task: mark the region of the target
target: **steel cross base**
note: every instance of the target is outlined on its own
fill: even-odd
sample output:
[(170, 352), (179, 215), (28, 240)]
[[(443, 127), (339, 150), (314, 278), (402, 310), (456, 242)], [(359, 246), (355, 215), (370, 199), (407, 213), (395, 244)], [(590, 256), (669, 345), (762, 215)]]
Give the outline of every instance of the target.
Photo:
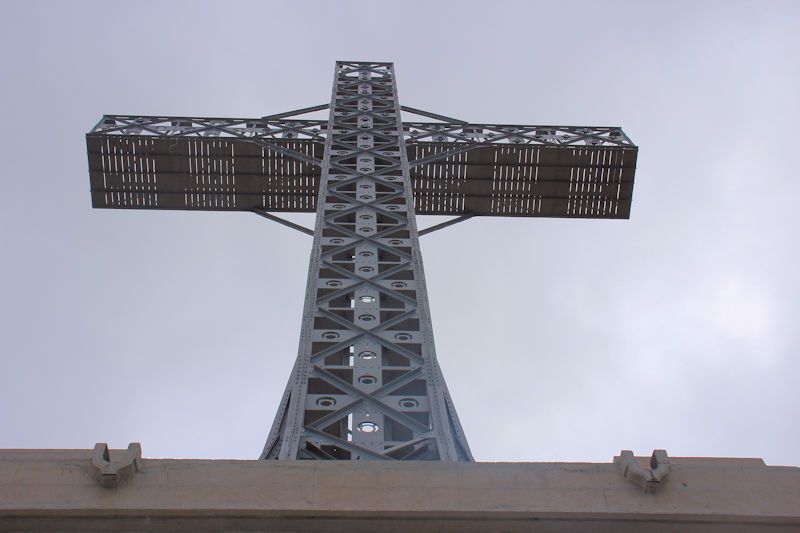
[(321, 177), (316, 223), (298, 357), (261, 457), (265, 459), (396, 459), (470, 461), (472, 457), (436, 358), (410, 183), (410, 176), (392, 63), (337, 63)]

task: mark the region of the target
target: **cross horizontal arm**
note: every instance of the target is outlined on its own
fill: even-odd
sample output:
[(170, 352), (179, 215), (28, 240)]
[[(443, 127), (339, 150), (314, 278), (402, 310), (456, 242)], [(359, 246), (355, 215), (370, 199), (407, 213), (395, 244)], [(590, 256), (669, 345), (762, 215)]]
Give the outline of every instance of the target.
[[(94, 207), (162, 209), (223, 210), (260, 210), (268, 212), (315, 212), (328, 129), (323, 121), (128, 116), (108, 115), (86, 136)], [(402, 127), (411, 175), (416, 214), (501, 216), (578, 217), (585, 218), (625, 218), (629, 216), (636, 163), (637, 148), (619, 128), (600, 127), (532, 126), (406, 122)], [(376, 131), (376, 147), (370, 150), (380, 173), (392, 173), (392, 168), (380, 154), (381, 132)], [(338, 150), (340, 155), (352, 158), (351, 152)], [(334, 172), (341, 165), (332, 162)]]

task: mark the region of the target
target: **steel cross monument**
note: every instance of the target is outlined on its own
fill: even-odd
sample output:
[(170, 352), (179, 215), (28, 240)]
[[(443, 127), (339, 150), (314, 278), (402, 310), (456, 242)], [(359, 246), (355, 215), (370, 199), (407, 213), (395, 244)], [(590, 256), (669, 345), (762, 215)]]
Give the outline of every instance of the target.
[[(107, 115), (86, 135), (93, 207), (116, 208), (251, 211), (314, 236), (297, 358), (261, 457), (265, 459), (404, 460), (472, 461), (472, 456), (436, 357), (418, 236), (474, 216), (629, 218), (637, 149), (620, 128), (473, 124), (399, 104), (393, 63), (337, 61), (330, 103), (259, 118), (204, 118)], [(275, 212), (317, 212), (314, 231), (278, 217)], [(454, 219), (419, 232), (417, 228), (415, 214), (453, 215)], [(329, 108), (328, 121), (302, 120), (297, 116)], [(426, 118), (427, 122), (402, 122), (402, 112)]]

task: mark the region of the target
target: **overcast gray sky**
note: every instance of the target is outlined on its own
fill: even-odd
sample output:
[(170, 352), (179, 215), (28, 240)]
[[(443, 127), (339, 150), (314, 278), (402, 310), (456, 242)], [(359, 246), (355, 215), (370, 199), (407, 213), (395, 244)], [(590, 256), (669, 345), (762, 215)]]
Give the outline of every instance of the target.
[[(643, 455), (662, 447), (672, 456), (761, 456), (770, 464), (799, 464), (800, 279), (796, 206), (800, 193), (796, 126), (800, 120), (800, 3), (796, 2), (217, 2), (4, 2), (0, 25), (0, 115), (5, 123), (0, 131), (0, 448), (90, 448), (100, 440), (118, 448), (139, 440), (148, 457), (256, 458), (263, 444), (296, 353), (311, 240), (297, 232), (247, 213), (91, 210), (84, 135), (104, 113), (257, 116), (327, 102), (336, 59), (395, 61), (402, 103), (475, 122), (621, 126), (640, 147), (633, 208), (630, 221), (478, 218), (422, 238), (438, 356), (474, 454), (482, 461), (608, 461), (623, 448)], [(310, 225), (310, 214), (294, 217)]]

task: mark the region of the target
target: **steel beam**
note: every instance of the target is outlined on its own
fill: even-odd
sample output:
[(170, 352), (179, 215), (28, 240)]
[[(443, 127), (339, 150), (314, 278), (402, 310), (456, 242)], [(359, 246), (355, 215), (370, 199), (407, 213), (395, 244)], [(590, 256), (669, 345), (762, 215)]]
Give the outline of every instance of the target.
[(418, 235), (421, 236), (434, 232), (438, 230), (443, 229), (467, 220), (475, 216), (473, 213), (468, 213), (461, 216), (421, 230), (419, 230)]
[(428, 301), (413, 205), (409, 167), (392, 64), (338, 62), (336, 68), (317, 207), (317, 215), (300, 343), (296, 363), (262, 455), (263, 459), (425, 460), (468, 461), (472, 458), (436, 358)]

